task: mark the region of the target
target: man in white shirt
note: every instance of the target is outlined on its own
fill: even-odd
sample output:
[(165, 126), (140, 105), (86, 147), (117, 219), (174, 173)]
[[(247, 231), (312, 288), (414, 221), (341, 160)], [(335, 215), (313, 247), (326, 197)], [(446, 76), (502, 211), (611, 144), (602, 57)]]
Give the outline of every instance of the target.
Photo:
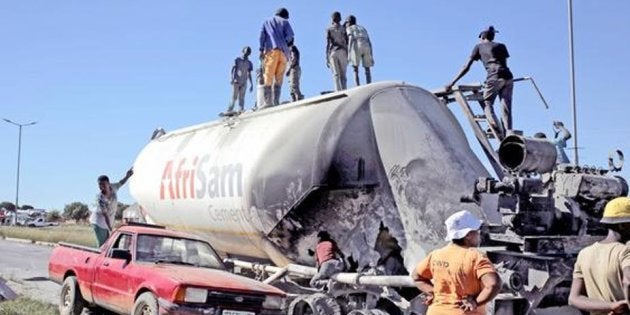
[(95, 210), (91, 212), (90, 223), (95, 233), (97, 240), (97, 244), (99, 247), (104, 244), (112, 230), (116, 212), (118, 207), (117, 196), (117, 192), (120, 187), (122, 187), (133, 174), (133, 169), (129, 169), (127, 172), (125, 177), (118, 182), (111, 184), (108, 177), (105, 175), (98, 176), (98, 183), (100, 192), (97, 196), (97, 205)]

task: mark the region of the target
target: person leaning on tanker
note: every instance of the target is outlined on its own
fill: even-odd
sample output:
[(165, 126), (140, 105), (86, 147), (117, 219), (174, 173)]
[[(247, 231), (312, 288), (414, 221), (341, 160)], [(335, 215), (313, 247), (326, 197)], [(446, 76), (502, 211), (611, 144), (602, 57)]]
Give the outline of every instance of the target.
[(114, 221), (116, 212), (118, 208), (117, 196), (117, 192), (120, 187), (122, 187), (133, 174), (133, 168), (130, 168), (124, 177), (118, 183), (110, 183), (108, 176), (104, 175), (99, 176), (97, 180), (100, 192), (97, 196), (97, 202), (96, 209), (92, 212), (89, 220), (95, 234), (97, 241), (97, 246), (99, 247), (103, 245), (107, 239), (113, 228)]
[(574, 268), (573, 277), (568, 304), (591, 314), (630, 314), (629, 306), (630, 282), (630, 249), (626, 244), (630, 239), (630, 197), (618, 197), (607, 203), (601, 221), (608, 229), (608, 233), (605, 239), (582, 249), (579, 253)]
[(344, 260), (344, 254), (339, 249), (336, 243), (327, 231), (321, 231), (316, 235), (319, 239), (315, 251), (316, 265), (318, 270), (316, 275), (311, 279), (310, 284), (311, 287), (316, 288), (320, 287), (319, 281), (328, 279), (335, 274), (344, 271), (345, 267)]
[(451, 215), (445, 222), (447, 233), (446, 240), (451, 241), (448, 245), (432, 252), (418, 264), (416, 269), (412, 274), (412, 278), (420, 290), (428, 296), (424, 302), (429, 305), (426, 315), (453, 314), (486, 314), (485, 305), (493, 299), (499, 292), (501, 283), (493, 264), (477, 248), (480, 244), (480, 233), (481, 221), (468, 211), (464, 210)]

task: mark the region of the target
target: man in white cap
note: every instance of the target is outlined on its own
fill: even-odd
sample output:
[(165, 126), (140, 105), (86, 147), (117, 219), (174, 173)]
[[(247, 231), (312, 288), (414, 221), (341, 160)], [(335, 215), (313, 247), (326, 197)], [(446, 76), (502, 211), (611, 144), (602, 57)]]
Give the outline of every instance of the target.
[(582, 249), (579, 253), (574, 267), (573, 278), (569, 299), (569, 304), (583, 311), (590, 312), (590, 314), (626, 314), (630, 313), (628, 305), (630, 286), (630, 248), (626, 245), (630, 238), (630, 197), (618, 197), (607, 203), (601, 221), (608, 229), (608, 234), (605, 239)]
[(479, 229), (483, 223), (468, 211), (464, 210), (451, 215), (445, 222), (447, 233), (446, 240), (451, 242), (444, 247), (433, 251), (419, 263), (412, 276), (418, 288), (429, 297), (425, 301), (429, 306), (426, 315), (455, 314), (468, 314), (482, 315), (486, 313), (485, 304), (489, 302), (499, 293), (501, 282), (494, 267), (487, 257), (476, 249), (481, 242)]

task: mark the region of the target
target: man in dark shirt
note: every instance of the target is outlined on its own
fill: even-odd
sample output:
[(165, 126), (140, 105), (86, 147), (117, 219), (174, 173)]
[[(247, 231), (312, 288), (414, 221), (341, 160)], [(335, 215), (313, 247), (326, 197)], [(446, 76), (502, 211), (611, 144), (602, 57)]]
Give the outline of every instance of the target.
[(233, 87), (233, 95), (229, 107), (225, 113), (226, 114), (234, 113), (233, 111), (236, 100), (238, 100), (239, 104), (240, 112), (244, 112), (245, 94), (247, 87), (247, 80), (249, 79), (250, 86), (248, 91), (252, 92), (253, 88), (252, 78), (251, 73), (253, 69), (253, 64), (248, 58), (251, 53), (251, 48), (247, 46), (242, 49), (242, 56), (235, 59), (234, 64), (231, 70), (231, 83)]
[(301, 75), (300, 58), (300, 53), (298, 49), (292, 40), (289, 44), (290, 52), (288, 68), (286, 75), (289, 79), (289, 84), (291, 96), (293, 101), (300, 100), (304, 98), (300, 90), (300, 79)]
[[(504, 44), (493, 42), (496, 31), (492, 25), (479, 34), (480, 43), (475, 46), (469, 58), (464, 66), (454, 79), (446, 86), (447, 91), (450, 90), (455, 83), (469, 71), (471, 65), (475, 61), (481, 60), (487, 72), (487, 76), (485, 84), (486, 88), (483, 95), (484, 101), (484, 111), (491, 128), (495, 129), (500, 138), (504, 138), (506, 130), (512, 130), (512, 123), (511, 108), (513, 85), (513, 75), (507, 66), (508, 50)], [(493, 103), (498, 95), (502, 104), (502, 127), (498, 125), (497, 121), (493, 108)]]
[(326, 50), (327, 66), (332, 70), (335, 87), (335, 91), (345, 90), (347, 87), (347, 83), (346, 72), (348, 63), (347, 46), (347, 36), (345, 27), (340, 24), (341, 18), (341, 14), (338, 12), (333, 12), (332, 17), (332, 24), (327, 30), (327, 41)]

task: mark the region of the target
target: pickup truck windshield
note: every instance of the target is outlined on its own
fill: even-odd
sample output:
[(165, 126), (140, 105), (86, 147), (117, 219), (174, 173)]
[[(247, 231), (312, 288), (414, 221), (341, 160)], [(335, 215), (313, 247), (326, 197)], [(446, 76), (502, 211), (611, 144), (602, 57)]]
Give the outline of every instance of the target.
[(211, 247), (206, 243), (201, 241), (189, 239), (167, 237), (156, 235), (140, 234), (138, 236), (136, 250), (136, 261), (177, 264), (219, 269), (224, 269), (220, 259)]

